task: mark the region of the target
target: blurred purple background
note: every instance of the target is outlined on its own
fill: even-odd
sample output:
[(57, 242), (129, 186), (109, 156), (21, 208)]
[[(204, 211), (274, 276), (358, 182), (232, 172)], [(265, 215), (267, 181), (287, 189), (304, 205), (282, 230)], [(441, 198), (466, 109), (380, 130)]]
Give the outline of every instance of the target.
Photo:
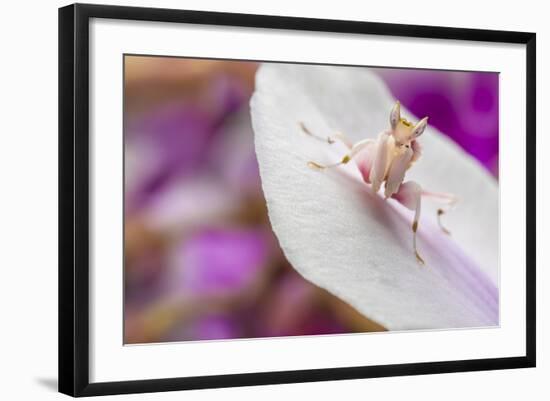
[[(299, 276), (285, 259), (271, 230), (261, 189), (248, 107), (248, 102), (253, 90), (256, 63), (133, 56), (125, 57), (125, 343), (134, 343), (343, 333), (385, 330), (381, 326), (358, 313), (347, 304)], [(431, 123), (454, 140), (496, 176), (498, 164), (498, 74), (388, 69), (375, 69), (398, 99), (417, 116), (429, 115)]]

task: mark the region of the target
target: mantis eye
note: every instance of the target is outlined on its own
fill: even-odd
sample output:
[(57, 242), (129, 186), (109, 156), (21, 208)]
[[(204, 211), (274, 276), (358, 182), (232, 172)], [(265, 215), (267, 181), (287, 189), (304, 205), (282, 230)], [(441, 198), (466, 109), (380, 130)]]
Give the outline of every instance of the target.
[(412, 130), (411, 135), (411, 139), (414, 139), (421, 135), (424, 131), (427, 125), (428, 121), (428, 117), (425, 117), (417, 123)]
[(397, 126), (397, 125), (401, 118), (400, 115), (400, 103), (401, 102), (397, 101), (391, 111), (390, 116), (390, 120), (391, 128), (395, 130)]

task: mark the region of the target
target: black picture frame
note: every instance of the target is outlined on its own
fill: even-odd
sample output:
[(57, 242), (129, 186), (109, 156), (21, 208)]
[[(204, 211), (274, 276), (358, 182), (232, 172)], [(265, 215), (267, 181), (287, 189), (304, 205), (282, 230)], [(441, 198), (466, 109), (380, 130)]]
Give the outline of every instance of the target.
[[(536, 362), (536, 307), (535, 303), (536, 257), (536, 151), (536, 37), (535, 33), (454, 28), (257, 15), (98, 5), (74, 4), (59, 9), (59, 356), (59, 391), (72, 396), (93, 396), (98, 395), (179, 390), (365, 378), (534, 367)], [(527, 150), (526, 203), (527, 207), (526, 226), (527, 239), (526, 248), (526, 352), (524, 356), (515, 357), (390, 365), (270, 372), (93, 383), (89, 379), (89, 182), (89, 23), (91, 18), (152, 21), (228, 26), (395, 36), (524, 44), (526, 48), (526, 142)]]

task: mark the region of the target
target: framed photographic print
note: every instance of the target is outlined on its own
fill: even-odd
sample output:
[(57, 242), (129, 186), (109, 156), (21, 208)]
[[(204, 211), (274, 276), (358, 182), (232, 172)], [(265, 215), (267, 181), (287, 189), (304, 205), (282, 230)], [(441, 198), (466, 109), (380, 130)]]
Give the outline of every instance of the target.
[(529, 367), (535, 366), (535, 33), (531, 33), (223, 13), (77, 4), (59, 9), (59, 391), (74, 396), (160, 391)]

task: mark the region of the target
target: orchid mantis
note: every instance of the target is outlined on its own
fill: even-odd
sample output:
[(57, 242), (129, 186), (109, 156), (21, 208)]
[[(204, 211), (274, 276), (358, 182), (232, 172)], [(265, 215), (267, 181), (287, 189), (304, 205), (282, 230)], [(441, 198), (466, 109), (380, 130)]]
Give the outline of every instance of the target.
[[(425, 117), (418, 122), (414, 124), (401, 117), (400, 108), (400, 103), (396, 102), (390, 113), (390, 129), (381, 132), (376, 139), (365, 139), (353, 144), (342, 134), (326, 138), (327, 143), (332, 144), (338, 139), (350, 150), (339, 162), (328, 165), (322, 165), (312, 161), (308, 162), (308, 166), (313, 169), (320, 170), (337, 167), (348, 163), (353, 160), (359, 168), (364, 181), (370, 185), (373, 192), (377, 194), (384, 183), (384, 199), (392, 198), (396, 200), (408, 209), (414, 211), (414, 216), (412, 225), (413, 237), (413, 248), (417, 261), (421, 264), (425, 264), (417, 249), (416, 237), (421, 209), (421, 196), (432, 198), (445, 204), (446, 208), (439, 208), (437, 212), (438, 224), (445, 233), (450, 234), (441, 224), (441, 216), (456, 203), (456, 198), (453, 194), (429, 192), (423, 190), (419, 184), (413, 181), (404, 182), (406, 171), (421, 157), (421, 148), (417, 139), (424, 131), (428, 122), (428, 117)], [(326, 140), (313, 134), (304, 124), (300, 123), (301, 129), (307, 134), (321, 140)]]

